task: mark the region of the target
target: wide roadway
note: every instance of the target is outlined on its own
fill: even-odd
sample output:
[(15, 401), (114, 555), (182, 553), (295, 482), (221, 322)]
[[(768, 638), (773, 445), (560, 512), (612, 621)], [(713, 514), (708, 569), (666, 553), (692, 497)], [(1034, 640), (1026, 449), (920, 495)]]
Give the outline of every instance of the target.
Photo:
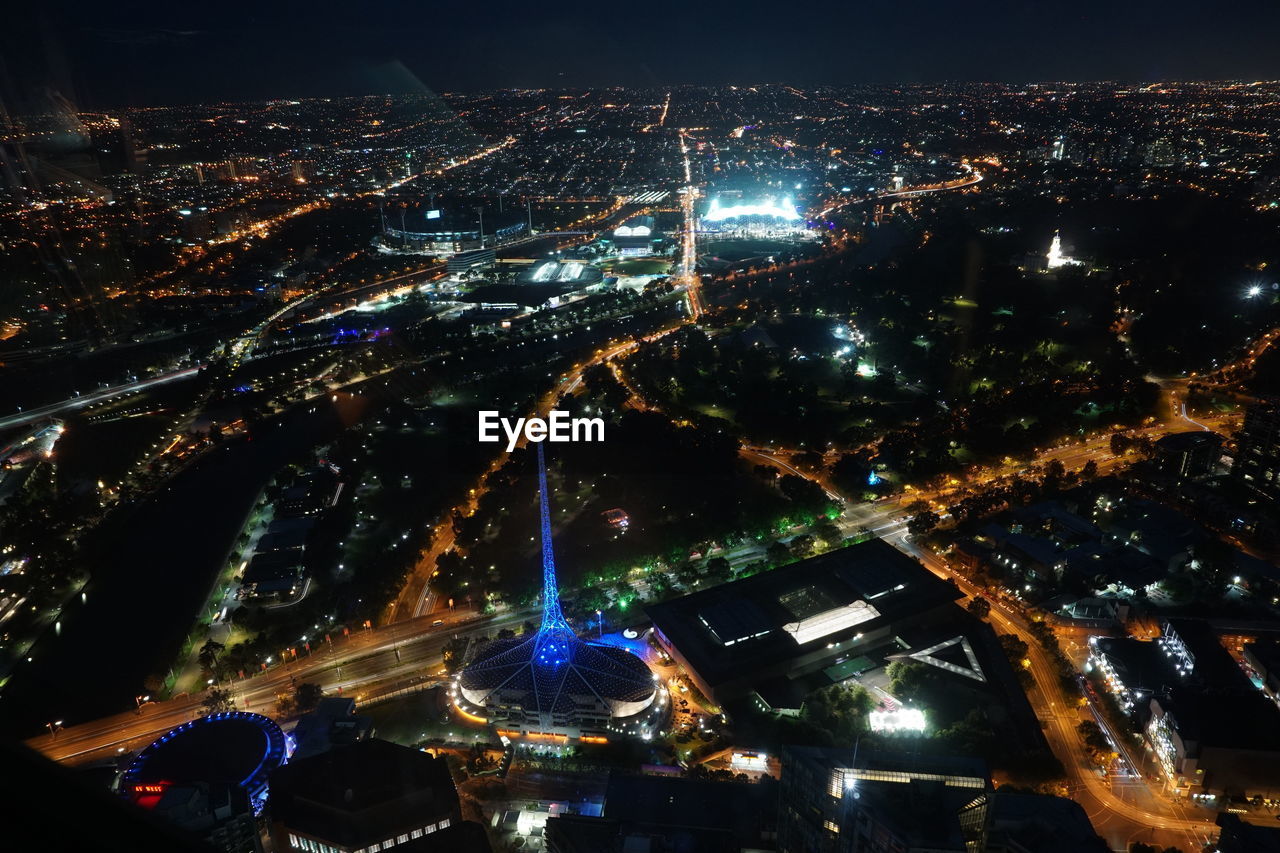
[[(274, 716), (280, 696), (291, 696), (299, 683), (318, 683), (326, 693), (367, 700), (377, 695), (443, 678), (443, 648), (456, 635), (464, 637), (492, 636), (503, 628), (516, 627), (534, 614), (524, 611), (487, 616), (464, 612), (428, 616), (355, 632), (348, 637), (315, 643), (310, 654), (298, 647), (298, 657), (288, 656), (288, 662), (276, 662), (263, 672), (219, 685), (232, 693), (237, 708)], [(143, 748), (166, 731), (202, 715), (205, 692), (145, 704), (139, 709), (60, 729), (27, 740), (28, 745), (57, 761), (75, 764), (91, 763)]]

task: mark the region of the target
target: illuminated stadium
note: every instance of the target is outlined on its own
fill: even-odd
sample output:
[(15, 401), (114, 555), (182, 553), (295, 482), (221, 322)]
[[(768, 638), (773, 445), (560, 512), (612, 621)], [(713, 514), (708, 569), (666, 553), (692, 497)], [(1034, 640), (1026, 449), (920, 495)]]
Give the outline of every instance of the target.
[(731, 198), (729, 193), (715, 195), (699, 220), (699, 230), (714, 235), (752, 237), (776, 237), (800, 234), (808, 230), (808, 225), (790, 197), (778, 199), (767, 198), (750, 201)]
[(666, 693), (644, 662), (627, 650), (579, 639), (567, 623), (560, 606), (552, 547), (547, 483), (541, 443), (538, 447), (543, 575), (543, 614), (539, 630), (530, 637), (491, 641), (458, 675), (453, 689), (454, 703), (465, 718), (491, 723), (502, 736), (535, 740), (601, 742), (617, 735), (651, 736), (658, 728), (667, 710)]
[(654, 216), (643, 215), (630, 218), (621, 225), (614, 229), (611, 239), (618, 254), (623, 257), (636, 257), (651, 254), (655, 251), (655, 243), (661, 242), (661, 235), (656, 232)]
[(190, 721), (168, 732), (141, 752), (121, 775), (119, 792), (142, 807), (155, 807), (169, 790), (198, 785), (236, 787), (246, 794), (256, 813), (265, 801), (269, 774), (287, 761), (292, 751), (291, 741), (275, 722), (265, 716), (246, 712), (233, 711), (213, 714)]
[(380, 251), (435, 255), (443, 257), (479, 248), (502, 246), (529, 233), (527, 221), (520, 212), (485, 210), (459, 205), (457, 210), (415, 207), (381, 211), (381, 232), (374, 242)]

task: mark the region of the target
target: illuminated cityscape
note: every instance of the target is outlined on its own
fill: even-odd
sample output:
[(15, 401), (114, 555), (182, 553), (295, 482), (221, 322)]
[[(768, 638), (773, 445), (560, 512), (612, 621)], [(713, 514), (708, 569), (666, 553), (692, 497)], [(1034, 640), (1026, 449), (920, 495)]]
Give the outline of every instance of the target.
[(1274, 49), (1280, 7), (1207, 12), (1182, 2), (1143, 11), (1086, 1), (967, 17), (951, 5), (790, 9), (760, 4), (506, 4), (458, 13), (386, 3), (188, 7), (65, 2), (7, 10), (0, 34), (0, 735), (8, 781), (0, 850), (262, 852), (786, 853), (1262, 853), (1280, 849), (1280, 76)]

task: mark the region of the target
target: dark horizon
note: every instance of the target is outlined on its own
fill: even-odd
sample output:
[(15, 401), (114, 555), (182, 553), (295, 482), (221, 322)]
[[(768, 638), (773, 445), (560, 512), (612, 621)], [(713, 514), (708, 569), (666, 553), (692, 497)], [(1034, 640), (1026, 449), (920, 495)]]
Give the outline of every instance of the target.
[(904, 12), (889, 8), (782, 9), (766, 4), (613, 5), (587, 11), (508, 4), (488, 4), (483, 17), (459, 16), (383, 0), (352, 6), (330, 2), (273, 5), (225, 4), (214, 13), (141, 0), (104, 6), (66, 0), (49, 8), (16, 10), (0, 51), (0, 79), (11, 94), (56, 90), (82, 109), (416, 92), (467, 92), (530, 88), (641, 88), (680, 85), (760, 85), (763, 80), (798, 86), (964, 82), (1126, 82), (1251, 81), (1280, 79), (1280, 60), (1268, 43), (1280, 27), (1280, 7), (1239, 1), (1208, 15), (1188, 2), (1131, 4), (1121, 10), (1094, 1), (1061, 7), (999, 3), (982, 17), (964, 17), (950, 3), (926, 2)]

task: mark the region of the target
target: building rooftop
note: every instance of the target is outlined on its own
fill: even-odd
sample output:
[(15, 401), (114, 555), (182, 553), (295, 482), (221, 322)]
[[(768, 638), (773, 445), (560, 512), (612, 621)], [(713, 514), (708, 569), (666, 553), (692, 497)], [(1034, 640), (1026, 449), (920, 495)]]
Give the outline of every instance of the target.
[(548, 282), (521, 284), (490, 284), (479, 287), (460, 297), (461, 301), (476, 304), (513, 304), (526, 307), (537, 307), (577, 289), (572, 283)]
[(570, 715), (580, 703), (580, 697), (597, 696), (609, 704), (616, 716), (630, 716), (621, 712), (638, 705), (648, 706), (652, 702), (657, 688), (653, 674), (642, 660), (625, 649), (592, 643), (569, 635), (558, 641), (553, 658), (542, 658), (548, 644), (540, 644), (540, 635), (491, 641), (459, 675), (459, 684), (465, 696), (476, 705), (483, 705), (491, 691), (508, 690), (525, 692), (532, 698), (525, 706), (530, 710)]
[(355, 714), (355, 699), (343, 697), (325, 697), (320, 700), (315, 709), (299, 718), (293, 732), (296, 746), (293, 758), (297, 760), (326, 751), (336, 746), (351, 744), (369, 737), (372, 731), (372, 721), (369, 717)]
[(1178, 731), (1184, 740), (1194, 741), (1203, 747), (1257, 751), (1280, 751), (1280, 708), (1260, 691), (1251, 687), (1246, 691), (1228, 694), (1200, 691), (1193, 687), (1179, 687), (1172, 690), (1170, 696), (1158, 700), (1173, 716)]
[(603, 280), (602, 270), (592, 265), (580, 262), (565, 262), (546, 260), (532, 265), (518, 274), (515, 283), (522, 285), (542, 285), (555, 283), (568, 286), (575, 289), (599, 283)]
[[(776, 825), (776, 789), (771, 783), (724, 782), (660, 776), (639, 776), (614, 774), (610, 777), (605, 797), (603, 818), (619, 821), (624, 834), (641, 829), (668, 836), (698, 838), (734, 850), (761, 846), (763, 837)], [(712, 849), (708, 844), (699, 844), (695, 850)]]
[(1088, 816), (1080, 804), (1067, 798), (1035, 794), (1019, 794), (997, 791), (991, 798), (991, 834), (1011, 850), (1018, 849), (1047, 853), (1107, 853), (1110, 848), (1095, 832)]
[(845, 641), (851, 637), (924, 612), (961, 597), (958, 589), (936, 577), (913, 559), (880, 540), (872, 540), (645, 608), (658, 630), (674, 644), (703, 678), (713, 685), (753, 667), (766, 667), (828, 643)]
[(1253, 686), (1240, 666), (1220, 642), (1217, 635), (1207, 622), (1190, 619), (1171, 619), (1164, 624), (1165, 639), (1180, 643), (1193, 658), (1192, 675), (1195, 681), (1204, 688), (1219, 691), (1254, 691)]
[(1220, 831), (1217, 847), (1219, 853), (1280, 853), (1280, 826), (1260, 826), (1246, 822), (1237, 814), (1226, 812), (1220, 812), (1216, 821)]
[(1275, 639), (1262, 639), (1245, 646), (1245, 651), (1248, 657), (1267, 674), (1275, 674), (1280, 675), (1280, 642)]
[(385, 833), (400, 832), (415, 815), (425, 821), (434, 817), (458, 813), (459, 805), (456, 789), (445, 759), (375, 738), (339, 747), (286, 764), (272, 773), (269, 809), (272, 821), (339, 843), (356, 845)]
[(1199, 430), (1192, 430), (1165, 435), (1155, 442), (1158, 451), (1177, 453), (1191, 451), (1202, 448), (1210, 448), (1220, 446), (1223, 440), (1221, 436), (1211, 431)]
[(1117, 678), (1126, 689), (1157, 692), (1162, 688), (1178, 682), (1180, 678), (1171, 659), (1158, 643), (1130, 638), (1116, 638), (1098, 637), (1095, 646), (1098, 652), (1105, 655)]
[(989, 791), (990, 781), (986, 766), (982, 761), (970, 757), (874, 750), (860, 750), (855, 761), (852, 751), (788, 746), (783, 751), (783, 775), (784, 797), (788, 784), (788, 774), (796, 771), (796, 764), (806, 765), (803, 775), (824, 792), (843, 789), (845, 798), (856, 797), (850, 804), (851, 810), (866, 810), (872, 813), (875, 821), (888, 826), (914, 849), (965, 850), (968, 834), (961, 825), (959, 814)]

